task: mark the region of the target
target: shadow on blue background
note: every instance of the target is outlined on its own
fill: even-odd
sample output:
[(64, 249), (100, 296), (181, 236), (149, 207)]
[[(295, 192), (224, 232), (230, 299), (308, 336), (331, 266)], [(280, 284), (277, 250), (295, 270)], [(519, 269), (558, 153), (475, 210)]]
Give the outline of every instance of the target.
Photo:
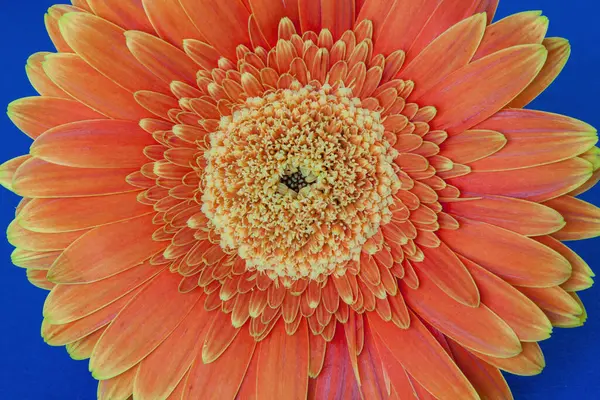
[[(9, 256), (12, 250), (2, 233), (0, 237), (0, 266), (4, 285), (0, 291), (0, 306), (3, 312), (0, 334), (0, 400), (30, 400), (37, 399), (62, 400), (95, 398), (96, 386), (87, 369), (87, 362), (73, 362), (63, 348), (53, 348), (46, 345), (40, 337), (41, 310), (46, 293), (28, 284), (24, 271), (11, 265)], [(600, 63), (599, 36), (597, 27), (590, 23), (594, 14), (600, 11), (600, 4), (592, 0), (502, 0), (497, 18), (525, 10), (542, 10), (551, 20), (549, 36), (562, 36), (570, 40), (574, 51), (563, 75), (530, 107), (572, 116), (600, 128), (598, 67)], [(585, 327), (572, 330), (556, 329), (552, 338), (542, 344), (548, 366), (541, 376), (527, 378), (507, 376), (516, 399), (532, 400), (563, 399), (600, 399), (600, 344), (597, 340), (600, 332), (600, 288), (596, 287), (581, 294), (590, 316)], [(55, 2), (50, 0), (5, 0), (0, 8), (0, 35), (3, 39), (3, 55), (0, 78), (0, 105), (4, 106), (15, 99), (36, 94), (29, 84), (24, 69), (27, 56), (38, 51), (54, 51), (44, 28), (43, 17), (45, 10)], [(18, 131), (3, 113), (0, 117), (0, 162), (28, 152), (30, 140)], [(571, 245), (596, 271), (600, 271), (599, 244), (597, 239)], [(18, 198), (4, 190), (0, 190), (0, 229), (4, 230), (12, 219)], [(600, 186), (583, 196), (587, 200), (600, 205)]]

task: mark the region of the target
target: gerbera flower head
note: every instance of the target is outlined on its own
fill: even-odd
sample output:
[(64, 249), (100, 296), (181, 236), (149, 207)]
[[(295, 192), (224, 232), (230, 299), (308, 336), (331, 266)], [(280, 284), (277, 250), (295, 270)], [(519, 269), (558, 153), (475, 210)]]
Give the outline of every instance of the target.
[(1, 165), (0, 183), (24, 198), (8, 231), (15, 264), (25, 268), (31, 282), (50, 291), (44, 307), (43, 338), (51, 345), (65, 345), (74, 359), (89, 359), (100, 399), (133, 399), (434, 398), (445, 399), (512, 398), (500, 370), (522, 375), (539, 374), (545, 363), (537, 342), (549, 338), (553, 326), (570, 327), (582, 325), (587, 315), (576, 293), (591, 286), (593, 274), (587, 264), (560, 241), (598, 236), (600, 211), (575, 197), (597, 183), (599, 167), (596, 129), (572, 118), (523, 108), (552, 82), (566, 63), (570, 50), (567, 40), (545, 37), (548, 20), (537, 11), (517, 14), (491, 24), (498, 1), (476, 0), (363, 1), (195, 0), (73, 0), (73, 5), (52, 6), (45, 19), (57, 52), (33, 54), (26, 65), (29, 78), (41, 96), (14, 101), (7, 112), (15, 124), (34, 140), (29, 153)]

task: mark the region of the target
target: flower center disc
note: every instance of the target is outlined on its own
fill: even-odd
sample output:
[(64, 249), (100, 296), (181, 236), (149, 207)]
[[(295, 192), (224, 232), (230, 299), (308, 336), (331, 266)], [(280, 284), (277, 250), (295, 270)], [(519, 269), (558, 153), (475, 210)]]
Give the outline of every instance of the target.
[(203, 210), (221, 237), (221, 247), (236, 252), (245, 260), (248, 270), (264, 271), (272, 278), (280, 277), (317, 279), (322, 276), (345, 273), (345, 265), (351, 260), (358, 260), (363, 244), (378, 231), (380, 224), (388, 223), (391, 217), (390, 206), (394, 203), (393, 196), (400, 188), (400, 182), (391, 164), (398, 153), (383, 140), (384, 128), (379, 113), (361, 107), (361, 100), (353, 97), (350, 89), (325, 86), (318, 89), (308, 86), (303, 87), (297, 82), (290, 89), (270, 91), (262, 97), (250, 98), (230, 116), (221, 118), (220, 129), (210, 135), (211, 148), (205, 155), (208, 164), (204, 177)]

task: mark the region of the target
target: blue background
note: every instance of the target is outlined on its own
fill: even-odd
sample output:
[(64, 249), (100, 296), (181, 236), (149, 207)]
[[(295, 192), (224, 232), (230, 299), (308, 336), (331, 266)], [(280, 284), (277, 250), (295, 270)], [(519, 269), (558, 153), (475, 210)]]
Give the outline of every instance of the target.
[[(30, 285), (21, 269), (11, 265), (9, 258), (12, 248), (6, 241), (4, 235), (0, 235), (0, 268), (3, 284), (0, 290), (0, 308), (2, 312), (0, 330), (0, 399), (8, 400), (51, 399), (95, 399), (96, 383), (89, 374), (86, 362), (72, 361), (64, 349), (46, 346), (40, 336), (41, 311), (46, 292)], [(573, 48), (573, 53), (563, 75), (530, 107), (573, 116), (600, 128), (598, 66), (600, 62), (600, 32), (592, 22), (596, 20), (595, 13), (600, 11), (600, 3), (593, 0), (502, 0), (496, 18), (527, 10), (542, 10), (551, 20), (549, 35), (569, 38)], [(600, 343), (598, 339), (600, 331), (600, 288), (596, 287), (581, 294), (590, 316), (585, 327), (570, 330), (556, 329), (552, 338), (542, 344), (548, 365), (541, 376), (527, 378), (507, 376), (516, 399), (600, 399)], [(4, 0), (0, 10), (0, 38), (4, 38), (0, 80), (0, 104), (5, 105), (17, 98), (35, 95), (26, 78), (24, 67), (27, 57), (36, 51), (54, 51), (45, 31), (43, 16), (47, 8), (55, 3), (51, 0)], [(18, 131), (3, 113), (0, 117), (0, 162), (27, 153), (31, 141)], [(600, 243), (597, 239), (571, 244), (596, 271), (600, 271)], [(0, 226), (2, 230), (11, 222), (18, 198), (5, 190), (0, 190)], [(587, 200), (600, 205), (600, 186), (583, 196)]]

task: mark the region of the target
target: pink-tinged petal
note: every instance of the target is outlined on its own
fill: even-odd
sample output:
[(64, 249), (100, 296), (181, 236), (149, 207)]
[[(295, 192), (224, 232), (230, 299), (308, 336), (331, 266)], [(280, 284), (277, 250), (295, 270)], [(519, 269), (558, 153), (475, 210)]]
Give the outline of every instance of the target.
[[(153, 211), (152, 207), (144, 205), (137, 201), (138, 192), (131, 192), (122, 194), (81, 198), (38, 199), (34, 199), (27, 204), (19, 214), (17, 219), (19, 224), (27, 229), (38, 232), (61, 232), (76, 231), (131, 219)], [(64, 215), (64, 210), (69, 210), (68, 215)]]
[(126, 45), (125, 30), (105, 20), (93, 15), (85, 13), (68, 13), (61, 17), (59, 24), (62, 33), (65, 39), (78, 55), (93, 67), (122, 87), (132, 92), (143, 89), (169, 93), (168, 87), (137, 61), (135, 57), (130, 53)]
[(98, 119), (104, 119), (105, 116), (76, 101), (62, 98), (42, 97), (29, 97), (13, 101), (8, 106), (7, 114), (13, 123), (26, 134), (32, 138), (36, 138), (47, 130), (63, 124), (79, 121)]
[(196, 27), (206, 39), (207, 42), (211, 45), (223, 56), (232, 60), (236, 60), (236, 47), (239, 45), (251, 46), (248, 34), (248, 21), (251, 14), (240, 0), (222, 1), (216, 2), (212, 0), (179, 0), (184, 10)]
[(514, 47), (494, 53), (468, 65), (447, 76), (422, 96), (417, 99), (417, 103), (435, 106), (438, 112), (435, 118), (430, 124), (433, 130), (446, 130), (450, 134), (459, 133), (472, 127), (485, 120), (505, 106), (523, 90), (537, 75), (543, 66), (547, 56), (547, 50), (541, 45), (525, 45)]
[(430, 89), (450, 74), (464, 67), (468, 64), (476, 50), (485, 29), (485, 15), (477, 14), (453, 26), (434, 40), (414, 58), (398, 76), (403, 79), (415, 81), (415, 88), (409, 98), (418, 99)]
[(506, 197), (498, 196), (487, 196), (479, 198), (467, 199), (463, 201), (449, 201), (444, 203), (444, 210), (451, 214), (461, 216), (472, 220), (484, 222), (528, 236), (537, 236), (549, 234), (560, 230), (565, 224), (563, 217), (551, 208), (534, 202)]
[(344, 333), (344, 329), (336, 329), (335, 335), (331, 342), (327, 344), (323, 366), (320, 374), (315, 380), (311, 379), (309, 383), (309, 394), (308, 398), (311, 400), (333, 400), (343, 398), (343, 396), (349, 396), (349, 398), (360, 398), (360, 393), (351, 364), (349, 358), (349, 354)]
[(47, 55), (43, 64), (44, 73), (59, 87), (75, 99), (92, 109), (110, 118), (122, 119), (136, 121), (151, 115), (132, 100), (132, 94), (98, 72), (77, 55), (62, 53)]
[(354, 24), (356, 15), (355, 4), (355, 0), (321, 0), (321, 28), (330, 30), (335, 40), (339, 39), (345, 31), (352, 29)]
[(475, 12), (486, 12), (488, 19), (488, 23), (489, 25), (492, 21), (494, 17), (497, 10), (499, 4), (499, 0), (480, 0), (480, 1), (479, 5)]
[(464, 399), (478, 399), (477, 394), (472, 386), (440, 344), (434, 338), (429, 331), (417, 317), (412, 313), (410, 327), (402, 330), (392, 323), (385, 322), (374, 313), (367, 313), (368, 321), (374, 336), (375, 342), (378, 348), (385, 346), (397, 361), (401, 363), (411, 376), (432, 394), (443, 399), (457, 398)]
[(164, 271), (140, 291), (136, 297), (121, 311), (117, 317), (109, 326), (94, 349), (90, 362), (90, 370), (96, 379), (109, 379), (122, 373), (137, 364), (147, 356), (172, 333), (200, 299), (203, 292), (199, 290), (184, 294), (176, 292), (181, 277), (168, 271)]
[[(62, 255), (57, 259), (50, 270), (49, 280), (58, 283), (88, 283), (97, 281), (107, 278), (134, 267), (143, 262), (166, 247), (167, 243), (154, 241), (152, 235), (156, 228), (152, 223), (152, 215), (148, 215), (118, 223), (98, 227), (88, 232), (64, 251)], [(81, 265), (87, 265), (84, 270)]]
[(143, 151), (146, 146), (156, 143), (152, 136), (142, 129), (137, 122), (117, 120), (98, 120), (92, 121), (76, 122), (59, 126), (49, 130), (39, 137), (31, 147), (30, 151), (32, 155), (45, 161), (64, 166), (83, 168), (116, 168), (120, 169), (141, 167), (148, 160)]
[(591, 149), (598, 141), (596, 129), (581, 121), (561, 115), (531, 110), (511, 109), (501, 111), (478, 125), (477, 129), (493, 130), (502, 133), (508, 141), (505, 147), (493, 155), (469, 164), (474, 171), (497, 171), (518, 169), (553, 163), (575, 157)]
[(566, 222), (566, 226), (557, 232), (553, 233), (553, 237), (562, 241), (587, 239), (596, 237), (600, 235), (600, 209), (594, 205), (571, 196), (563, 196), (544, 203), (546, 206), (551, 207), (562, 215)]
[(302, 32), (312, 31), (315, 32), (321, 32), (321, 2), (313, 0), (298, 0), (298, 5), (299, 21)]
[(566, 194), (584, 184), (592, 176), (592, 164), (580, 158), (573, 158), (567, 160), (551, 164), (515, 170), (483, 172), (472, 172), (461, 177), (448, 179), (447, 183), (457, 187), (462, 192), (474, 195), (494, 195), (518, 198), (536, 202), (543, 202)]
[(528, 11), (509, 16), (487, 27), (483, 39), (473, 59), (474, 61), (498, 51), (514, 46), (532, 44), (541, 44), (547, 31), (549, 21), (547, 17), (541, 15), (541, 11)]
[(183, 48), (183, 41), (186, 39), (192, 39), (205, 40), (205, 39), (191, 21), (178, 1), (166, 0), (142, 0), (143, 6), (149, 19), (157, 34), (164, 40), (179, 48)]
[(52, 164), (37, 158), (31, 158), (20, 166), (15, 173), (13, 179), (13, 190), (18, 194), (24, 197), (39, 198), (82, 197), (122, 193), (140, 190), (130, 185), (124, 180), (128, 175), (136, 171), (136, 169), (111, 169), (89, 168), (74, 168)]
[[(489, 224), (458, 218), (461, 227), (456, 230), (439, 230), (438, 235), (446, 244), (456, 252), (475, 262), (514, 285), (534, 287), (546, 287), (559, 285), (567, 280), (571, 273), (571, 265), (563, 256), (547, 247), (531, 239), (510, 231)], [(534, 264), (537, 268), (531, 268)]]

